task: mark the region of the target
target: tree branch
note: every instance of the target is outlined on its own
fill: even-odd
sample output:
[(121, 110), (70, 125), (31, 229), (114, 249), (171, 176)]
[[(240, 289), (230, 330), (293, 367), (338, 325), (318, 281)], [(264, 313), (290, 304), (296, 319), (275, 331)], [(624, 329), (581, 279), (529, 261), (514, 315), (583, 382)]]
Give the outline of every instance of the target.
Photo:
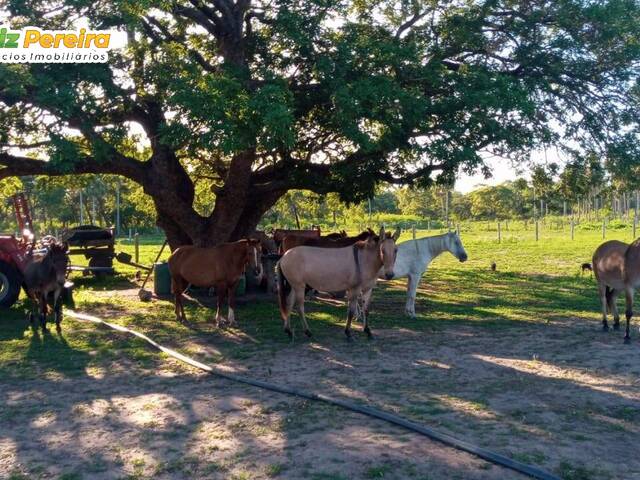
[(118, 174), (131, 179), (139, 183), (143, 183), (146, 173), (146, 168), (145, 164), (129, 157), (118, 154), (109, 162), (100, 162), (88, 156), (74, 163), (72, 169), (61, 168), (48, 161), (0, 152), (0, 165), (5, 167), (0, 169), (0, 179), (15, 176), (25, 176), (38, 175), (59, 176), (75, 174)]

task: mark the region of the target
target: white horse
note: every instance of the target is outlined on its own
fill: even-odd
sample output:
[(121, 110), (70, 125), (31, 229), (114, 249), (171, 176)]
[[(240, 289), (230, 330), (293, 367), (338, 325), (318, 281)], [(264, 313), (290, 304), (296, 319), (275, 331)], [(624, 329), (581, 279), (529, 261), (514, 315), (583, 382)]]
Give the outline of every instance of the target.
[(459, 236), (454, 231), (443, 234), (404, 242), (399, 244), (394, 269), (393, 279), (408, 277), (407, 288), (407, 298), (405, 312), (408, 316), (415, 317), (415, 304), (417, 288), (422, 277), (432, 260), (447, 250), (462, 262), (466, 261), (468, 257)]

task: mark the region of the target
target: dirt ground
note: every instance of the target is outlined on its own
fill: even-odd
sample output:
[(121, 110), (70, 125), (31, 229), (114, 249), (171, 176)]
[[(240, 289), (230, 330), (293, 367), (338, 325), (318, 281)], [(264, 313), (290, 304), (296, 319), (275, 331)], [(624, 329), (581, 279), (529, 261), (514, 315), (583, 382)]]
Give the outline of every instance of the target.
[[(167, 359), (155, 370), (123, 359), (87, 370), (78, 379), (49, 375), (36, 380), (4, 379), (0, 385), (0, 478), (114, 479), (119, 478), (308, 478), (316, 480), (366, 478), (467, 479), (525, 478), (514, 473), (404, 430), (338, 408), (281, 395), (211, 377)], [(457, 437), (540, 466), (569, 479), (611, 478), (640, 479), (640, 456), (634, 454), (640, 438), (640, 348), (623, 347), (619, 332), (600, 333), (596, 321), (577, 318), (562, 318), (542, 324), (530, 323), (505, 328), (477, 328), (469, 325), (423, 332), (405, 328), (377, 328), (372, 342), (360, 334), (352, 345), (337, 337), (309, 341), (298, 338), (295, 342), (226, 360), (218, 366), (251, 377), (351, 399), (384, 408)], [(252, 343), (252, 337), (241, 330), (228, 330), (224, 338), (193, 336), (174, 345), (205, 362), (220, 358), (219, 342)], [(93, 325), (67, 320), (65, 335), (96, 329)], [(397, 308), (378, 301), (377, 309)]]

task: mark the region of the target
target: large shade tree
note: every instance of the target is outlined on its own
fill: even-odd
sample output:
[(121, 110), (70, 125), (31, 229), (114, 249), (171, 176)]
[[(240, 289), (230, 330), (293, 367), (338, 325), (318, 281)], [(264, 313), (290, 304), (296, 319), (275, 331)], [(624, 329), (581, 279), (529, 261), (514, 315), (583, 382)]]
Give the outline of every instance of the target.
[[(378, 182), (426, 187), (435, 182), (450, 184), (460, 170), (488, 172), (483, 162), (483, 151), (521, 159), (536, 146), (565, 143), (575, 150), (602, 151), (615, 148), (621, 158), (630, 153), (624, 146), (637, 144), (638, 62), (640, 55), (640, 8), (636, 0), (452, 0), (2, 0), (0, 4), (13, 28), (34, 24), (42, 28), (71, 29), (80, 18), (94, 27), (128, 31), (128, 48), (111, 53), (108, 64), (0, 64), (0, 178), (19, 175), (120, 174), (142, 185), (154, 204), (158, 222), (174, 246), (182, 243), (213, 244), (250, 234), (265, 211), (290, 189), (308, 189), (318, 193), (339, 192), (343, 200), (359, 201), (372, 195)], [(209, 180), (216, 201), (205, 214), (194, 207), (195, 181)]]

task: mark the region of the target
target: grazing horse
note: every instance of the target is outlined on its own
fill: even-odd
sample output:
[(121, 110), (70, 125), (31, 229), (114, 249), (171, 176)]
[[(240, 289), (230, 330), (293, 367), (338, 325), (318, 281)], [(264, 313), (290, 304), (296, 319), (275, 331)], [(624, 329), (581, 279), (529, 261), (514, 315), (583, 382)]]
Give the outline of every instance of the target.
[(364, 331), (370, 339), (372, 335), (368, 323), (368, 311), (372, 289), (375, 285), (379, 271), (383, 268), (386, 278), (393, 278), (396, 250), (395, 242), (400, 233), (398, 229), (394, 235), (387, 234), (382, 227), (379, 237), (372, 237), (349, 246), (332, 249), (304, 246), (300, 246), (287, 251), (277, 265), (279, 304), (285, 332), (292, 338), (292, 332), (290, 326), (290, 313), (296, 303), (307, 336), (312, 337), (304, 312), (305, 289), (307, 285), (319, 291), (347, 291), (348, 305), (348, 316), (345, 331), (348, 341), (352, 340), (351, 331), (351, 323), (357, 312), (359, 298), (362, 294)]
[(313, 238), (295, 235), (289, 235), (285, 236), (281, 244), (281, 253), (283, 254), (294, 247), (301, 246), (308, 246), (328, 248), (339, 248), (349, 246), (359, 241), (375, 236), (375, 232), (369, 229), (356, 236), (352, 237), (346, 236), (334, 239), (324, 236)]
[(602, 307), (602, 315), (603, 331), (608, 331), (607, 310), (614, 316), (614, 330), (619, 330), (619, 316), (616, 304), (616, 300), (620, 293), (625, 292), (626, 308), (625, 312), (626, 320), (626, 327), (624, 343), (630, 343), (630, 323), (633, 313), (634, 292), (640, 285), (640, 239), (636, 239), (631, 245), (615, 240), (605, 242), (598, 247), (594, 253), (592, 261), (593, 272), (597, 281)]
[(444, 234), (403, 242), (398, 245), (398, 251), (394, 269), (394, 279), (408, 277), (407, 286), (407, 298), (405, 312), (407, 316), (416, 317), (415, 304), (417, 288), (422, 277), (427, 269), (430, 262), (442, 253), (448, 251), (462, 262), (466, 261), (468, 256), (457, 233), (450, 232)]
[(257, 278), (261, 278), (263, 273), (261, 257), (261, 245), (258, 239), (249, 239), (230, 243), (224, 243), (214, 247), (206, 248), (190, 246), (183, 246), (177, 249), (171, 256), (168, 262), (172, 280), (172, 291), (175, 297), (175, 314), (178, 322), (187, 321), (184, 311), (182, 295), (189, 285), (201, 287), (215, 287), (217, 298), (216, 325), (221, 326), (226, 320), (220, 315), (225, 299), (228, 294), (228, 321), (230, 325), (235, 325), (235, 291), (241, 276), (244, 272), (247, 265), (252, 267)]
[[(43, 253), (33, 251), (24, 269), (23, 283), (26, 293), (34, 301), (34, 310), (39, 311), (40, 323), (43, 332), (47, 332), (46, 319), (48, 312), (48, 300), (52, 299), (52, 305), (55, 315), (56, 331), (61, 332), (62, 310), (62, 296), (65, 286), (67, 269), (69, 264), (68, 249), (67, 244), (52, 240), (47, 243), (46, 248)], [(30, 311), (28, 316), (30, 323), (34, 322), (34, 311)]]

